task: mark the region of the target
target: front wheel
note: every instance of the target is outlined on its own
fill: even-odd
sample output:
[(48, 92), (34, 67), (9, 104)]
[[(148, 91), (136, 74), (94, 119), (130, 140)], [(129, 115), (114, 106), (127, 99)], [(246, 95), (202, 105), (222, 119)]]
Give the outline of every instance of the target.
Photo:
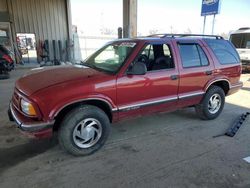
[(215, 85), (211, 86), (205, 95), (203, 99), (200, 104), (196, 105), (195, 108), (197, 113), (200, 118), (205, 120), (209, 120), (217, 118), (220, 114), (224, 107), (225, 99), (225, 94), (222, 88), (217, 86), (213, 86)]
[(63, 121), (59, 130), (58, 136), (59, 140), (59, 144), (67, 151), (72, 154), (78, 156), (88, 155), (93, 153), (101, 148), (104, 144), (108, 137), (110, 130), (110, 123), (109, 119), (106, 114), (102, 110), (97, 107), (90, 105), (83, 105), (69, 112)]

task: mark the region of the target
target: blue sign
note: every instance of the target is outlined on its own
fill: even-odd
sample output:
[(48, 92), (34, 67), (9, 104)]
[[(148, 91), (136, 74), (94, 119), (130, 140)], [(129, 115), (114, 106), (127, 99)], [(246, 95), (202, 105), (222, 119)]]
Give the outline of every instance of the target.
[(218, 14), (219, 12), (220, 0), (202, 0), (202, 3), (201, 16), (211, 15)]

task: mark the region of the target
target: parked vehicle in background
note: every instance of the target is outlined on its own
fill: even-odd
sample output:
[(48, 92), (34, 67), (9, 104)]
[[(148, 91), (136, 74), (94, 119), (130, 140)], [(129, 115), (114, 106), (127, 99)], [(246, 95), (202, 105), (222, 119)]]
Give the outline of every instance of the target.
[(241, 28), (236, 31), (232, 32), (230, 35), (230, 39), (229, 39), (234, 45), (240, 56), (240, 57), (242, 64), (242, 70), (246, 72), (249, 72), (250, 70), (250, 28)]
[(12, 58), (11, 57), (11, 53), (7, 48), (2, 45), (0, 45), (0, 79), (5, 79), (9, 78), (9, 73), (14, 67), (14, 62)]
[(195, 107), (197, 115), (202, 119), (209, 120), (217, 118), (223, 109), (226, 96), (236, 92), (243, 86), (240, 81), (241, 69), (240, 58), (233, 45), (228, 41), (219, 36), (174, 34), (165, 34), (133, 39), (122, 39), (110, 42), (93, 54), (80, 65), (52, 67), (41, 67), (34, 70), (17, 80), (8, 113), (11, 121), (15, 121), (20, 129), (37, 137), (45, 137), (52, 136), (52, 133), (58, 131), (59, 143), (65, 150), (74, 155), (88, 155), (100, 149), (107, 139), (110, 131), (110, 123), (126, 118), (165, 111), (171, 111), (185, 107)]

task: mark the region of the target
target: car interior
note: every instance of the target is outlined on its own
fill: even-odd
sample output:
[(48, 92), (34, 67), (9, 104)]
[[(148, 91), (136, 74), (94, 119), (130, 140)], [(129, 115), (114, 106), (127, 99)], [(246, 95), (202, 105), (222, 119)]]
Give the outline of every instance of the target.
[(174, 63), (173, 59), (169, 46), (166, 44), (150, 44), (146, 46), (138, 57), (137, 60), (137, 62), (141, 62), (145, 64), (147, 68), (147, 71), (152, 71), (164, 69), (169, 69), (174, 68)]

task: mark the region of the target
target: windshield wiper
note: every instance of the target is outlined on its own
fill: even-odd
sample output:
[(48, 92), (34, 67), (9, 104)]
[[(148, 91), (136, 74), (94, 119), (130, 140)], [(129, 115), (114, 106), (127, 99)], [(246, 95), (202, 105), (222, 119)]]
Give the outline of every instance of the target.
[(83, 61), (79, 61), (81, 62), (80, 65), (86, 66), (91, 68), (95, 68), (95, 66), (91, 64), (87, 63)]
[(104, 69), (100, 67), (96, 66), (93, 64), (87, 63), (83, 61), (81, 61), (80, 65), (86, 66), (93, 69), (103, 72), (109, 73), (113, 73), (112, 72)]

